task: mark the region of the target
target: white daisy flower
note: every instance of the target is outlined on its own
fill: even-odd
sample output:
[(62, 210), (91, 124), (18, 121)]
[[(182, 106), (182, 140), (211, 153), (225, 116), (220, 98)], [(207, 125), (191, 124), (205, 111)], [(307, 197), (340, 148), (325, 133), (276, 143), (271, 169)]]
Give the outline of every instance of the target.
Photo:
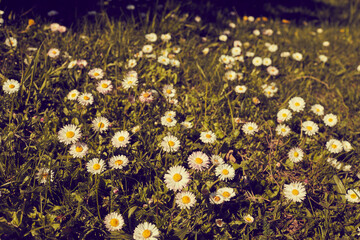
[(45, 184), (49, 181), (52, 182), (53, 180), (53, 178), (54, 172), (48, 168), (40, 168), (37, 173), (37, 178), (40, 184)]
[(223, 188), (218, 189), (216, 193), (220, 195), (224, 198), (224, 201), (230, 201), (230, 199), (236, 195), (234, 189), (232, 188), (227, 187), (223, 187)]
[(99, 117), (95, 118), (92, 122), (92, 126), (94, 131), (99, 131), (100, 133), (103, 132), (107, 131), (110, 123), (107, 118), (103, 117)]
[(147, 54), (151, 53), (153, 50), (153, 46), (151, 45), (144, 45), (142, 49), (143, 52)]
[(213, 204), (221, 204), (225, 201), (224, 197), (216, 192), (214, 192), (210, 194), (209, 199), (210, 203)]
[(343, 146), (341, 142), (338, 140), (334, 139), (330, 139), (326, 144), (326, 148), (332, 153), (339, 153), (343, 150)]
[(252, 61), (253, 65), (256, 66), (261, 66), (263, 63), (263, 59), (260, 57), (254, 57)]
[(341, 169), (342, 165), (342, 163), (338, 161), (336, 160), (338, 159), (332, 158), (328, 158), (327, 161), (330, 165), (339, 170)]
[(131, 133), (137, 133), (139, 130), (140, 132), (141, 126), (139, 125), (135, 126), (134, 126), (131, 131), (133, 132)]
[(166, 111), (164, 115), (164, 116), (169, 117), (174, 117), (172, 118), (176, 117), (176, 112), (174, 111)]
[(360, 65), (357, 66), (357, 71), (360, 72)]
[(289, 108), (295, 112), (299, 112), (304, 110), (305, 106), (305, 100), (304, 102), (303, 98), (299, 97), (293, 97), (293, 98), (289, 100)]
[(270, 74), (272, 76), (276, 76), (280, 73), (279, 72), (278, 68), (277, 68), (273, 66), (269, 66), (267, 69), (268, 74)]
[(175, 67), (179, 67), (180, 65), (180, 61), (175, 59), (170, 59), (169, 61), (171, 66)]
[(170, 59), (169, 58), (164, 56), (160, 56), (158, 59), (158, 62), (164, 65), (168, 65), (170, 61)]
[(231, 50), (232, 56), (235, 56), (233, 57), (238, 56), (241, 54), (241, 48), (239, 47), (233, 47)]
[(60, 55), (60, 51), (59, 50), (55, 48), (51, 48), (48, 52), (47, 55), (51, 58), (55, 58), (59, 56)]
[(219, 165), (224, 164), (224, 159), (218, 155), (212, 155), (210, 159), (211, 163), (214, 165)]
[(77, 143), (71, 145), (70, 148), (69, 153), (75, 158), (82, 158), (87, 154), (88, 148), (87, 144), (81, 142), (77, 142)]
[(252, 122), (249, 122), (245, 123), (242, 127), (242, 129), (246, 135), (254, 135), (257, 131), (258, 133), (259, 128), (258, 130), (258, 125), (256, 123)]
[(78, 142), (82, 135), (80, 130), (81, 129), (76, 126), (72, 124), (67, 124), (69, 125), (65, 125), (58, 133), (58, 137), (60, 142), (62, 142), (67, 145), (69, 145)]
[(188, 157), (188, 163), (189, 167), (196, 170), (201, 171), (202, 171), (209, 167), (208, 166), (210, 162), (209, 158), (205, 153), (198, 151), (194, 152)]
[(274, 44), (272, 44), (268, 46), (268, 50), (271, 52), (276, 52), (278, 49), (278, 45)]
[(134, 232), (133, 237), (135, 240), (157, 240), (160, 236), (160, 232), (157, 227), (153, 224), (151, 223), (145, 222), (140, 224), (135, 228)]
[(336, 115), (332, 114), (326, 114), (323, 119), (324, 122), (326, 126), (332, 127), (336, 125), (338, 121), (338, 119)]
[(177, 121), (175, 118), (171, 117), (170, 117), (165, 116), (161, 117), (161, 124), (164, 126), (168, 127), (172, 127), (176, 125)]
[(138, 78), (134, 77), (127, 77), (122, 81), (121, 85), (122, 83), (123, 88), (127, 90), (134, 87), (138, 85)]
[(330, 42), (328, 41), (324, 41), (323, 44), (324, 47), (326, 47), (330, 46)]
[(319, 59), (320, 61), (325, 63), (326, 62), (328, 61), (328, 57), (324, 55), (319, 55)]
[(232, 180), (235, 176), (235, 171), (234, 169), (231, 165), (227, 164), (220, 164), (222, 165), (218, 165), (215, 169), (215, 173), (218, 178), (223, 181)]
[(237, 75), (235, 71), (229, 70), (231, 71), (227, 71), (225, 74), (225, 80), (228, 80), (233, 81), (237, 79)]
[(93, 68), (95, 69), (91, 69), (88, 74), (91, 78), (96, 79), (102, 79), (104, 75), (104, 73), (102, 69), (98, 68)]
[(245, 85), (239, 85), (235, 87), (235, 92), (241, 94), (246, 92), (247, 88)]
[(117, 155), (112, 157), (111, 157), (109, 162), (109, 166), (113, 169), (121, 169), (126, 166), (128, 165), (129, 161), (129, 159), (124, 155)]
[(162, 149), (166, 152), (175, 152), (179, 150), (180, 146), (180, 142), (177, 137), (170, 135), (165, 137), (164, 137), (160, 145), (161, 145)]
[(130, 71), (126, 73), (126, 77), (124, 78), (136, 78), (137, 80), (138, 76), (138, 73), (136, 71), (132, 70), (130, 70)]
[(185, 121), (181, 123), (180, 123), (183, 127), (189, 129), (193, 127), (193, 124), (191, 122)]
[(343, 148), (345, 152), (349, 152), (349, 151), (353, 150), (353, 148), (350, 142), (346, 141), (342, 141)]
[(75, 67), (77, 64), (77, 60), (74, 60), (70, 62), (69, 63), (67, 67), (67, 68), (71, 69)]
[(292, 58), (297, 61), (301, 61), (303, 59), (303, 55), (300, 53), (297, 52), (292, 54)]
[(104, 160), (97, 158), (93, 158), (93, 159), (89, 161), (86, 165), (88, 172), (92, 173), (93, 174), (101, 174), (106, 168)]
[(318, 133), (319, 129), (318, 125), (312, 121), (306, 121), (304, 122), (303, 122), (301, 126), (301, 130), (304, 131), (305, 134), (309, 136), (316, 135), (314, 134)]
[(248, 214), (243, 217), (243, 218), (246, 223), (253, 223), (254, 222), (254, 218), (249, 214)]
[(136, 66), (137, 64), (137, 63), (136, 59), (130, 59), (127, 64), (128, 68), (132, 68)]
[(206, 55), (208, 54), (210, 49), (206, 47), (206, 48), (203, 49), (202, 52), (205, 56)]
[(290, 110), (286, 109), (281, 109), (277, 114), (277, 118), (278, 122), (284, 122), (290, 120), (292, 118), (292, 114)]
[(302, 161), (304, 156), (304, 154), (303, 150), (297, 147), (292, 148), (288, 153), (288, 156), (290, 160), (294, 163), (297, 163)]
[(320, 116), (324, 115), (324, 108), (323, 106), (319, 104), (316, 104), (311, 107), (311, 111), (317, 115)]
[(284, 137), (290, 134), (291, 130), (290, 127), (284, 124), (281, 124), (277, 126), (276, 129), (277, 134)]
[(10, 94), (18, 92), (20, 88), (20, 86), (19, 82), (13, 79), (8, 79), (3, 85), (3, 91), (8, 94)]
[(264, 66), (270, 66), (272, 64), (272, 60), (269, 58), (263, 58), (262, 63)]
[(166, 98), (171, 98), (175, 97), (176, 92), (176, 88), (175, 90), (172, 84), (170, 85), (165, 85), (163, 88), (163, 93)]
[(161, 40), (165, 42), (169, 42), (167, 41), (171, 40), (171, 34), (169, 33), (165, 34), (162, 34), (161, 36)]
[(13, 37), (10, 37), (6, 39), (4, 43), (9, 47), (15, 48), (17, 45), (17, 39)]
[(98, 81), (97, 87), (97, 91), (103, 94), (106, 94), (110, 92), (113, 88), (113, 86), (110, 80), (103, 80), (99, 82)]
[(214, 143), (216, 140), (216, 136), (212, 131), (208, 131), (206, 132), (201, 132), (200, 136), (200, 140), (204, 143), (206, 144), (207, 143)]
[(126, 147), (130, 142), (130, 136), (128, 131), (120, 131), (116, 132), (111, 141), (112, 141), (112, 145), (117, 148), (122, 147)]
[(180, 52), (181, 50), (180, 46), (174, 46), (172, 49), (175, 54), (176, 52), (176, 54)]
[(289, 52), (283, 52), (280, 54), (280, 58), (281, 57), (285, 58), (290, 56), (292, 54)]
[(355, 189), (350, 189), (346, 192), (348, 193), (345, 195), (346, 200), (347, 200), (352, 203), (360, 203), (360, 191), (359, 191)]
[(150, 34), (146, 34), (145, 37), (149, 42), (156, 42), (157, 40), (157, 35), (154, 33), (148, 33)]
[(286, 199), (296, 202), (302, 202), (305, 198), (306, 194), (306, 190), (304, 184), (300, 182), (295, 182), (288, 184), (284, 184), (284, 194)]
[(196, 198), (194, 194), (188, 191), (184, 192), (180, 192), (176, 194), (175, 199), (176, 203), (180, 208), (181, 209), (189, 209), (194, 206), (196, 202)]
[(108, 231), (117, 231), (121, 230), (124, 225), (124, 221), (122, 215), (118, 213), (114, 212), (107, 214), (104, 219), (104, 222), (106, 227)]
[(164, 176), (165, 182), (168, 189), (175, 191), (180, 191), (188, 185), (191, 180), (190, 177), (190, 175), (186, 169), (182, 166), (174, 166), (170, 168)]
[(259, 36), (261, 34), (259, 30), (258, 29), (254, 29), (256, 30), (253, 30), (253, 34), (256, 36)]
[(140, 102), (145, 103), (151, 103), (154, 99), (154, 97), (152, 91), (144, 91), (140, 94), (139, 98)]
[(80, 104), (85, 106), (93, 104), (94, 100), (94, 98), (92, 94), (90, 93), (81, 93), (83, 94), (79, 95), (77, 99)]

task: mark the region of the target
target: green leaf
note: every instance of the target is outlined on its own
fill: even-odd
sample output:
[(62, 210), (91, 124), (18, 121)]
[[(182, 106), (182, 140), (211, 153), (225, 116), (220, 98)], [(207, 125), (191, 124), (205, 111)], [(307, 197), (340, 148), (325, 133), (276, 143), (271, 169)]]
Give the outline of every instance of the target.
[(129, 209), (128, 216), (129, 219), (138, 207), (137, 206), (133, 206), (133, 207)]

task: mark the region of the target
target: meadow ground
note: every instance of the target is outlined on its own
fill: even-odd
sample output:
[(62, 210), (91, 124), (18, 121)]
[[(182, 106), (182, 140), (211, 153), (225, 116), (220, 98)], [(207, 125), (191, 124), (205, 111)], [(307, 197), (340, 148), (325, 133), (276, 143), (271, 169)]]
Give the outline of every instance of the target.
[(38, 19), (19, 18), (15, 21), (5, 21), (0, 28), (0, 75), (2, 87), (0, 97), (0, 239), (282, 239), (356, 239), (360, 234), (360, 169), (359, 165), (360, 89), (360, 32), (357, 27), (309, 23), (298, 25), (288, 21), (218, 13), (216, 22), (209, 23), (194, 14), (184, 14), (177, 5), (165, 5), (162, 11), (119, 20), (110, 19), (105, 13), (96, 13), (92, 22), (84, 18), (73, 28)]

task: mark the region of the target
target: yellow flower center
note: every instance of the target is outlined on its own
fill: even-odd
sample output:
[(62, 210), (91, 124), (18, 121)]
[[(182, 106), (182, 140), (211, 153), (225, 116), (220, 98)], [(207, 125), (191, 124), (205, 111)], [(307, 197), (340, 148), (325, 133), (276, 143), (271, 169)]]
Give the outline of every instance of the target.
[(333, 149), (337, 148), (337, 145), (336, 144), (332, 144), (331, 146)]
[(229, 74), (229, 78), (232, 78), (232, 76), (233, 75)]
[(129, 86), (130, 85), (133, 83), (130, 79), (128, 82)]
[(299, 191), (297, 189), (293, 189), (292, 192), (292, 194), (296, 196), (299, 195)]
[(297, 107), (301, 106), (300, 105), (300, 103), (296, 102), (295, 105)]
[(86, 96), (84, 96), (84, 100), (90, 100), (90, 97)]
[(211, 135), (210, 134), (206, 134), (206, 138), (211, 138)]
[(97, 71), (96, 73), (95, 71), (94, 76), (96, 76), (96, 77), (100, 75)]
[(176, 182), (179, 182), (182, 178), (182, 177), (179, 173), (175, 173), (173, 176), (173, 180)]
[(220, 197), (218, 196), (216, 196), (212, 199), (216, 202), (220, 201)]
[(253, 128), (254, 127), (250, 126), (249, 125), (248, 130), (252, 131), (250, 130), (253, 130)]
[(10, 84), (9, 87), (11, 89), (15, 88), (15, 85), (14, 84)]
[(105, 126), (105, 124), (101, 122), (99, 122), (98, 125), (99, 128), (104, 128)]
[(149, 230), (147, 229), (143, 231), (142, 236), (145, 238), (149, 238), (151, 236), (152, 232)]
[(119, 224), (119, 220), (115, 218), (114, 218), (110, 220), (110, 225), (113, 227), (117, 227)]
[(171, 94), (172, 91), (169, 89), (168, 90), (167, 88), (166, 93)]
[(53, 50), (55, 51), (51, 52), (55, 55), (56, 53), (57, 55), (57, 51)]
[(294, 157), (298, 157), (299, 155), (298, 151), (297, 153), (296, 151), (294, 154)]
[(14, 43), (11, 39), (10, 41), (10, 44), (11, 46), (15, 44)]
[(245, 219), (245, 221), (250, 222), (252, 222), (252, 218), (248, 216), (246, 216)]
[(124, 142), (125, 138), (124, 136), (120, 136), (118, 139), (118, 141), (122, 142), (123, 140)]
[(222, 195), (226, 198), (230, 197), (230, 193), (226, 191), (225, 192), (224, 191)]
[(182, 197), (182, 201), (185, 205), (186, 204), (190, 203), (190, 199), (191, 200), (189, 196), (184, 196)]
[(95, 170), (99, 170), (101, 167), (101, 165), (97, 163), (96, 162), (93, 166), (94, 171)]
[(351, 193), (353, 194), (350, 194), (350, 198), (355, 199), (357, 198), (357, 195), (355, 193)]
[(244, 89), (241, 87), (239, 87), (239, 91), (242, 91)]
[(147, 98), (151, 95), (149, 93), (145, 92), (143, 95), (144, 98)]
[(168, 141), (169, 146), (172, 147), (175, 145), (175, 142), (174, 142), (170, 140), (171, 141)]
[(42, 176), (43, 179), (47, 179), (48, 175), (48, 173), (43, 173)]
[(173, 121), (172, 118), (168, 117), (167, 119), (166, 117), (166, 121), (170, 123), (171, 122)]
[(115, 163), (116, 165), (120, 165), (119, 166), (123, 164), (123, 161), (121, 160), (116, 160)]
[(286, 132), (286, 130), (287, 129), (283, 128), (282, 127), (281, 132)]
[(104, 83), (102, 83), (101, 87), (103, 88), (107, 88), (108, 86), (108, 84)]
[(222, 172), (223, 175), (228, 175), (229, 174), (229, 170), (225, 169), (223, 169)]
[(76, 152), (82, 152), (83, 150), (84, 149), (80, 146), (77, 146), (75, 149)]
[(69, 138), (70, 138), (74, 137), (75, 133), (73, 131), (70, 131), (66, 132), (66, 137)]
[(200, 158), (196, 158), (195, 161), (197, 164), (202, 164), (203, 162), (204, 161)]
[(161, 60), (164, 62), (167, 60), (164, 58)]
[(327, 120), (330, 122), (332, 122), (334, 120), (331, 118)]
[(76, 93), (72, 93), (71, 96), (73, 98), (77, 97), (76, 96)]
[(320, 109), (316, 109), (317, 112), (320, 112)]
[(307, 126), (306, 129), (310, 131), (312, 131), (313, 128), (311, 126)]

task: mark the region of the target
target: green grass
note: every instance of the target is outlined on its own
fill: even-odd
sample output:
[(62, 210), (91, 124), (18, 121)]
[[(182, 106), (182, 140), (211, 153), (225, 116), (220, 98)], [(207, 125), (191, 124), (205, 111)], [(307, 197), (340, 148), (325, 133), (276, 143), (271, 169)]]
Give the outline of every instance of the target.
[[(24, 31), (26, 18), (0, 28), (1, 42), (12, 36), (19, 41), (15, 49), (1, 43), (0, 49), (2, 57), (0, 66), (2, 86), (8, 78), (20, 81), (20, 90), (10, 95), (1, 90), (0, 101), (0, 207), (0, 236), (5, 239), (91, 239), (96, 238), (131, 239), (137, 225), (146, 221), (154, 223), (160, 232), (161, 239), (354, 239), (358, 232), (360, 211), (359, 203), (352, 203), (344, 199), (348, 189), (359, 189), (360, 73), (356, 69), (359, 64), (360, 32), (354, 27), (341, 28), (335, 25), (315, 26), (311, 24), (298, 26), (274, 20), (254, 22), (243, 21), (241, 16), (224, 16), (219, 13), (217, 23), (195, 22), (191, 13), (186, 20), (176, 6), (166, 5), (163, 12), (136, 20), (132, 18), (121, 21), (112, 20), (105, 14), (98, 15), (93, 23), (84, 18), (79, 26), (64, 33), (51, 33), (49, 24), (37, 19), (37, 24)], [(277, 76), (269, 76), (265, 66), (255, 67), (250, 56), (243, 62), (234, 62), (232, 70), (243, 74), (243, 80), (224, 81), (225, 65), (219, 62), (220, 55), (230, 55), (234, 39), (242, 42), (242, 55), (250, 51), (261, 57), (269, 57), (281, 73)], [(195, 194), (197, 202), (193, 208), (181, 210), (175, 203), (175, 193), (165, 185), (164, 176), (171, 166), (181, 165), (190, 171), (192, 180), (185, 189)], [(151, 44), (157, 56), (165, 49), (181, 62), (179, 67), (165, 66), (150, 58), (137, 58), (137, 64), (133, 69), (138, 73), (139, 85), (127, 91), (121, 83), (129, 69), (125, 65), (146, 44)], [(235, 178), (226, 182), (218, 180), (214, 166), (199, 172), (190, 169), (186, 160), (194, 151), (201, 151), (209, 155), (218, 154), (235, 169)], [(90, 151), (83, 159), (73, 158), (67, 146), (58, 140), (58, 131), (67, 124), (74, 124), (82, 129), (81, 141), (87, 143)], [(293, 132), (287, 137), (276, 135), (277, 113), (281, 108), (288, 108), (288, 101), (295, 96), (302, 97), (307, 104), (303, 112), (293, 112), (293, 118), (287, 124)], [(284, 185), (296, 181), (305, 183), (306, 197), (301, 203), (288, 201), (283, 194)], [(100, 68), (105, 72), (104, 79), (112, 80), (113, 90), (104, 96), (96, 90), (97, 80), (90, 78), (88, 72), (94, 68)], [(209, 203), (209, 194), (222, 187), (232, 187), (237, 195), (229, 201), (219, 205)], [(332, 138), (349, 141), (355, 150), (332, 155), (324, 145)], [(122, 214), (125, 224), (120, 231), (109, 232), (104, 224), (104, 217), (113, 211)], [(326, 126), (321, 118), (310, 111), (310, 106), (321, 103), (325, 109), (325, 114), (332, 113), (338, 116), (339, 122), (333, 127)], [(76, 101), (70, 101), (67, 96), (71, 89), (94, 94), (94, 104), (84, 107)], [(130, 143), (124, 148), (114, 148), (111, 141), (115, 131), (129, 130), (131, 137)], [(179, 138), (181, 146), (177, 152), (167, 153), (159, 145), (168, 133)], [(87, 171), (85, 164), (95, 157), (105, 160), (107, 167), (104, 173), (93, 175)], [(121, 170), (111, 169), (108, 164), (110, 157), (125, 154), (131, 162)], [(106, 117), (111, 123), (109, 130), (100, 134), (92, 129), (92, 121), (98, 116)], [(320, 126), (319, 134), (307, 137), (301, 129), (301, 122), (312, 120)], [(241, 118), (243, 122), (256, 122), (260, 130), (254, 135), (246, 135), (234, 118)], [(163, 127), (160, 119), (168, 109), (175, 111), (178, 123), (173, 127)], [(41, 184), (37, 178), (37, 173), (42, 166), (54, 171), (54, 181)], [(139, 98), (141, 91), (155, 89), (160, 95), (150, 104), (140, 103)], [(287, 155), (290, 149), (299, 146), (305, 153), (303, 161), (292, 164)], [(161, 89), (171, 83), (176, 90), (177, 105), (168, 103)], [(199, 139), (200, 133), (210, 129), (218, 138), (215, 143), (205, 144)], [(262, 89), (262, 84), (275, 82), (278, 89), (273, 98), (267, 98)], [(337, 170), (326, 161), (330, 156), (351, 167), (350, 171)], [(304, 58), (300, 62), (279, 55), (285, 51), (302, 53)], [(88, 64), (85, 68), (68, 68), (68, 62), (84, 58)], [(252, 35), (254, 29), (269, 29), (275, 30), (272, 36)], [(145, 34), (155, 32), (159, 39), (154, 43), (146, 42)], [(54, 59), (46, 55), (50, 48), (60, 49), (60, 56)], [(224, 43), (217, 38), (226, 29), (230, 30), (229, 39)], [(265, 46), (267, 42), (278, 45), (279, 50), (271, 54)], [(238, 85), (246, 85), (248, 89), (245, 94), (237, 94), (234, 89)], [(171, 33), (172, 39), (167, 43), (160, 41), (160, 34)], [(179, 124), (186, 120), (193, 123), (193, 128), (185, 129)], [(254, 223), (245, 223), (243, 217), (248, 214), (254, 217)], [(318, 57), (322, 53), (330, 59), (325, 63), (320, 62)], [(172, 51), (172, 46), (179, 46), (182, 50), (175, 55)], [(221, 227), (216, 226), (215, 219), (222, 219), (225, 224)], [(142, 126), (138, 132), (132, 134), (131, 129), (136, 126)], [(235, 30), (228, 27), (229, 22), (237, 24)], [(323, 41), (330, 41), (329, 48), (322, 45)], [(37, 47), (35, 52), (28, 51), (27, 47)], [(325, 32), (318, 34), (317, 27), (322, 27)], [(206, 56), (201, 50), (211, 48)], [(252, 98), (258, 98), (261, 103), (255, 104)], [(62, 56), (67, 51), (71, 59)]]

